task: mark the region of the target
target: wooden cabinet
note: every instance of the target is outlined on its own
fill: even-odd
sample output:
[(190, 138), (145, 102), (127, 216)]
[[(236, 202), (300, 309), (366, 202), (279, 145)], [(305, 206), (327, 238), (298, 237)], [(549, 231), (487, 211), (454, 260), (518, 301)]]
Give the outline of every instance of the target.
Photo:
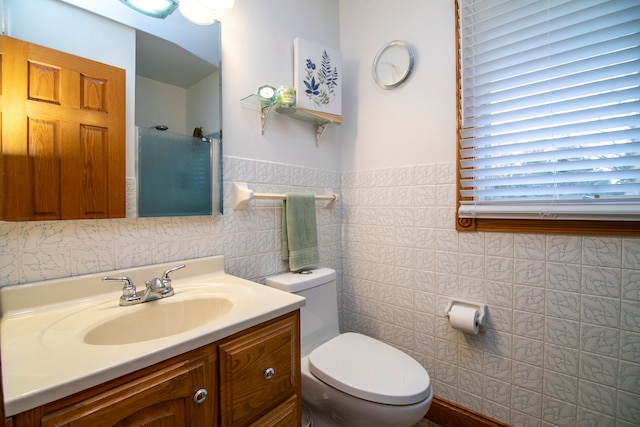
[[(245, 426), (259, 419), (261, 415), (295, 395), (300, 396), (300, 363), (298, 322), (296, 318), (290, 317), (265, 327), (254, 328), (239, 336), (226, 341), (219, 346), (220, 361), (221, 427)], [(301, 407), (287, 405), (277, 410), (294, 419), (301, 419)], [(274, 424), (258, 421), (256, 425), (272, 425)]]
[[(16, 427), (30, 426), (165, 426), (169, 427), (224, 426), (299, 426), (301, 422), (299, 324), (299, 312), (295, 311), (224, 339), (106, 383), (16, 415), (6, 421)], [(207, 395), (203, 400), (203, 388)]]
[[(144, 425), (173, 426), (193, 426), (216, 425), (207, 420), (216, 420), (217, 360), (217, 349), (215, 345), (209, 345), (112, 381), (14, 416), (14, 426), (140, 426)], [(195, 392), (203, 387), (209, 394), (203, 403), (196, 403), (193, 398)]]

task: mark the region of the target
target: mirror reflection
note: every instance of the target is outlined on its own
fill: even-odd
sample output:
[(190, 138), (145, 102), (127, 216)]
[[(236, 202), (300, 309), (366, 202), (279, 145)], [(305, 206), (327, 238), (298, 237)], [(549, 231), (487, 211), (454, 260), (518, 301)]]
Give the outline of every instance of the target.
[[(220, 24), (201, 26), (192, 24), (176, 13), (164, 19), (152, 18), (133, 11), (118, 1), (98, 2), (91, 0), (4, 0), (3, 20), (6, 24), (6, 35), (126, 70), (126, 167), (127, 199), (127, 217), (137, 216), (139, 173), (144, 173), (138, 165), (138, 130), (160, 127), (167, 129), (166, 134), (172, 133), (189, 137), (188, 147), (192, 148), (191, 137), (211, 145), (210, 179), (212, 214), (221, 211), (221, 173), (220, 160), (212, 159), (221, 153), (221, 128), (220, 71), (221, 65)], [(171, 170), (170, 159), (165, 163), (157, 165), (157, 169)], [(181, 176), (179, 180), (184, 187), (185, 177)]]
[(141, 31), (136, 32), (136, 106), (135, 123), (137, 127), (137, 211), (139, 217), (163, 216), (211, 215), (213, 209), (219, 213), (220, 171), (218, 167), (220, 155), (220, 66), (204, 60), (175, 44)]

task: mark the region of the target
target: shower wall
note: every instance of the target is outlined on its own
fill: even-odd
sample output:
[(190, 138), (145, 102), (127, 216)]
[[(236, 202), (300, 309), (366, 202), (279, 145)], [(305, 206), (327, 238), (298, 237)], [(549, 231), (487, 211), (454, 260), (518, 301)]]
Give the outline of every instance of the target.
[(218, 183), (219, 179), (213, 176), (212, 171), (217, 170), (219, 154), (219, 141), (193, 137), (174, 133), (169, 130), (164, 131), (153, 128), (139, 128), (137, 147), (137, 160), (138, 216), (143, 217), (161, 216), (200, 215), (211, 215), (212, 209), (219, 211), (215, 198), (217, 191), (212, 194), (212, 188), (217, 189), (211, 182)]

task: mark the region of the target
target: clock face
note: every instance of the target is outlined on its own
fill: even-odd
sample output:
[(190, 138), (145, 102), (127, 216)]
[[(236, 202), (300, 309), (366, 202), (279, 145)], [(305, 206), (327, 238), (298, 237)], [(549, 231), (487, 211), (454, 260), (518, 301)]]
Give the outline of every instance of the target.
[(387, 44), (379, 51), (374, 60), (373, 67), (373, 73), (374, 79), (382, 88), (389, 89), (397, 87), (407, 79), (412, 71), (413, 65), (413, 54), (410, 48), (406, 43), (399, 41), (394, 41)]

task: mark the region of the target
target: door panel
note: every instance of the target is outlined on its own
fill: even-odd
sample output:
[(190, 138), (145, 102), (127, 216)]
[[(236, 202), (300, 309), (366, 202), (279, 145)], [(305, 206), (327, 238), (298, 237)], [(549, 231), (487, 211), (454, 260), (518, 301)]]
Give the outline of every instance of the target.
[(2, 164), (5, 173), (2, 182), (2, 218), (6, 220), (39, 220), (125, 217), (125, 70), (7, 37), (2, 35), (0, 42), (4, 65), (2, 69), (3, 94), (2, 99)]

